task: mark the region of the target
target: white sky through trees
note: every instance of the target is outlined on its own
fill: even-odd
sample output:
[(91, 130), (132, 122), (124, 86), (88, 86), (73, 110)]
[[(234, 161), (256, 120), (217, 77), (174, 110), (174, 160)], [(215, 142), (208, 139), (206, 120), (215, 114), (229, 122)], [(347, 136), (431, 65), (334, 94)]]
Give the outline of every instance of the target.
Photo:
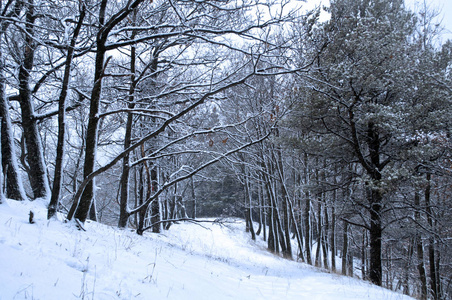
[[(435, 10), (437, 10), (441, 13), (438, 17), (441, 24), (445, 29), (441, 37), (442, 41), (444, 42), (448, 39), (452, 39), (452, 0), (425, 0), (428, 7)], [(313, 8), (316, 5), (322, 4), (323, 5), (329, 5), (329, 0), (307, 0), (307, 2), (302, 5), (307, 9)], [(405, 0), (408, 8), (412, 9), (418, 5), (423, 5), (424, 0)]]

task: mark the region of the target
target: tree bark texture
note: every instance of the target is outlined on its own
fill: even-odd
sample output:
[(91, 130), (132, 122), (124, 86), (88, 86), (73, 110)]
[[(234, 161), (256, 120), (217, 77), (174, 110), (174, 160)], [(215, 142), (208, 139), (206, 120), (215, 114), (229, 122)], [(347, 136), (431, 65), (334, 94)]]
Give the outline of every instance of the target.
[(14, 141), (12, 133), (12, 126), (9, 111), (9, 104), (6, 95), (6, 88), (5, 79), (3, 71), (3, 61), (0, 52), (0, 103), (1, 141), (2, 171), (4, 178), (6, 194), (5, 196), (10, 199), (19, 200), (25, 200), (26, 196), (17, 163), (18, 161), (16, 155)]
[[(27, 198), (24, 190), (16, 155), (16, 148), (14, 144), (13, 132), (9, 110), (9, 103), (6, 94), (6, 80), (4, 70), (4, 59), (2, 55), (2, 51), (0, 51), (0, 99), (1, 145), (1, 157), (3, 180), (4, 184), (3, 188), (6, 192), (5, 196), (10, 199), (19, 200), (24, 200)], [(20, 12), (22, 4), (20, 1), (16, 1), (13, 8), (9, 12), (3, 11), (4, 15), (1, 16), (17, 16)], [(0, 21), (1, 26), (0, 37), (0, 42), (3, 40), (6, 29), (11, 23), (3, 21)]]
[(381, 205), (382, 197), (381, 193), (377, 190), (373, 190), (369, 193), (371, 194), (370, 227), (370, 232), (369, 236), (370, 242), (370, 263), (369, 278), (371, 281), (373, 283), (380, 286), (382, 285), (382, 261), (381, 257), (382, 237), (381, 210)]
[(34, 199), (44, 197), (48, 197), (50, 189), (49, 187), (41, 139), (39, 134), (37, 121), (34, 116), (34, 106), (30, 87), (31, 73), (34, 63), (34, 54), (36, 47), (35, 41), (33, 40), (35, 15), (34, 14), (34, 5), (33, 0), (28, 0), (26, 14), (26, 35), (24, 43), (23, 60), (19, 70), (19, 100), (21, 109), (23, 133), (25, 138), (27, 154), (27, 160), (29, 167), (29, 177)]
[[(102, 79), (104, 71), (105, 55), (106, 52), (105, 45), (108, 35), (104, 30), (100, 29), (96, 39), (96, 55), (95, 60), (94, 83), (91, 94), (90, 103), (89, 120), (86, 135), (84, 169), (84, 177), (86, 177), (93, 172), (96, 160), (96, 159), (99, 119), (98, 115), (102, 89)], [(94, 200), (94, 194), (95, 182), (93, 178), (86, 186), (81, 197), (75, 212), (74, 217), (83, 223), (86, 221), (91, 205)], [(105, 22), (105, 13), (108, 0), (102, 0), (99, 12), (99, 23), (102, 29)], [(77, 205), (75, 201), (73, 205)]]

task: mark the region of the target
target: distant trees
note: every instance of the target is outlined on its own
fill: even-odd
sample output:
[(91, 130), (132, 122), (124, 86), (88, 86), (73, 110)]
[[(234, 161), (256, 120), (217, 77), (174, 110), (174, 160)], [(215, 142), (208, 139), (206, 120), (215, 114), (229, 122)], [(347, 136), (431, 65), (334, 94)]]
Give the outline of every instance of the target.
[[(240, 11), (249, 9), (249, 5), (229, 7), (231, 3), (224, 3), (220, 6), (201, 3), (188, 6), (182, 3), (157, 3), (152, 7), (140, 7), (141, 1), (129, 2), (110, 16), (108, 1), (102, 1), (99, 12), (99, 21), (101, 25), (96, 38), (96, 57), (94, 82), (90, 98), (90, 119), (87, 129), (84, 180), (75, 196), (68, 218), (75, 217), (83, 223), (94, 201), (94, 187), (92, 178), (114, 166), (119, 160), (124, 159), (121, 192), (121, 207), (120, 226), (126, 226), (128, 216), (139, 213), (139, 228), (150, 228), (159, 232), (161, 217), (153, 218), (161, 214), (161, 194), (220, 159), (229, 153), (233, 153), (256, 141), (251, 138), (243, 145), (238, 145), (236, 149), (206, 150), (205, 144), (193, 143), (191, 147), (187, 141), (197, 136), (214, 134), (234, 126), (225, 124), (216, 124), (212, 127), (190, 124), (193, 113), (208, 113), (208, 109), (199, 106), (222, 100), (220, 94), (232, 87), (242, 84), (253, 76), (265, 76), (275, 73), (284, 73), (287, 66), (281, 64), (260, 69), (257, 63), (265, 61), (265, 51), (273, 51), (260, 46), (263, 42), (255, 32), (264, 32), (266, 28), (283, 21), (283, 19), (254, 20), (246, 19), (240, 25), (232, 20), (241, 16)], [(98, 136), (97, 132), (101, 119), (106, 120), (120, 113), (128, 113), (125, 149), (109, 163), (98, 169), (94, 169)], [(124, 100), (127, 108), (117, 108), (110, 112), (101, 113), (102, 83), (111, 81), (109, 77), (122, 79), (130, 78), (129, 87), (115, 88), (115, 96)], [(139, 195), (138, 205), (132, 209), (128, 209), (128, 173), (131, 166), (136, 167), (144, 166), (139, 173), (140, 181), (145, 187)], [(184, 159), (191, 153), (203, 153), (211, 159), (197, 161), (198, 165), (180, 170), (174, 169), (169, 173), (163, 171), (165, 158)], [(113, 50), (123, 52), (130, 60), (128, 69), (119, 65), (113, 69), (108, 64), (115, 65), (116, 58), (105, 59), (106, 52)], [(228, 40), (228, 36), (251, 39), (251, 43), (245, 45), (235, 44)], [(234, 59), (232, 53), (240, 53), (242, 59), (234, 69), (229, 65)], [(147, 226), (143, 223), (149, 213), (149, 222), (157, 227)], [(137, 156), (137, 162), (129, 162), (133, 153)], [(109, 70), (120, 71), (109, 76)], [(271, 46), (278, 49), (277, 43)], [(179, 148), (183, 142), (184, 150)], [(161, 23), (164, 18), (168, 23)], [(214, 19), (207, 17), (215, 15)]]

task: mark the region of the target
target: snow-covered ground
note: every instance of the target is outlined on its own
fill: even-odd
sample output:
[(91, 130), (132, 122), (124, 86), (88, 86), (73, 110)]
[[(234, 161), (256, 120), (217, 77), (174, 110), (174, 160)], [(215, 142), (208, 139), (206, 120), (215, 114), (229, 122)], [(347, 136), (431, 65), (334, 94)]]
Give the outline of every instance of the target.
[[(43, 300), (62, 299), (242, 299), (250, 300), (255, 299), (336, 299), (413, 299), (351, 278), (322, 272), (304, 264), (279, 258), (267, 252), (263, 241), (253, 242), (244, 231), (244, 223), (238, 222), (224, 225), (205, 223), (201, 226), (189, 223), (174, 225), (163, 234), (146, 234), (142, 238), (130, 230), (122, 230), (95, 223), (86, 223), (86, 232), (77, 230), (73, 224), (65, 224), (59, 221), (47, 221), (45, 206), (41, 201), (29, 202), (7, 201), (0, 205), (0, 299), (39, 299)], [(35, 225), (27, 222), (30, 209), (35, 213)]]

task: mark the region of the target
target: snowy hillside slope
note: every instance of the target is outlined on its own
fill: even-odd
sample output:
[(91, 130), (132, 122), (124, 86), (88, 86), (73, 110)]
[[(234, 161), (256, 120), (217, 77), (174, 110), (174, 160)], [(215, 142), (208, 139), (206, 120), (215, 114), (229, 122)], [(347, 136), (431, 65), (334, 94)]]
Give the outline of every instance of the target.
[[(142, 238), (130, 230), (121, 230), (92, 222), (86, 224), (87, 232), (77, 230), (72, 224), (46, 220), (46, 212), (44, 203), (7, 201), (0, 205), (0, 300), (21, 299), (173, 299), (311, 299), (360, 299), (413, 299), (355, 279), (324, 273), (304, 264), (279, 258), (266, 251), (264, 241), (253, 242), (245, 232), (243, 222), (229, 223), (223, 226), (209, 223), (196, 224), (186, 223), (174, 225), (165, 234), (146, 234)], [(28, 223), (29, 210), (34, 210), (36, 224)]]

